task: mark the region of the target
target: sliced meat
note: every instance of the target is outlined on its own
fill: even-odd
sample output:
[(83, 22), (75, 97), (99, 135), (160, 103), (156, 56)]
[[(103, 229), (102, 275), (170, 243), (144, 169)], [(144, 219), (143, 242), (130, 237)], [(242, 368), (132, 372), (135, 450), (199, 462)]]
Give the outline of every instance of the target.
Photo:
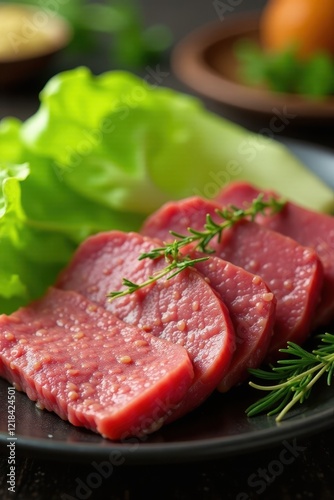
[[(242, 207), (251, 202), (260, 194), (265, 194), (264, 199), (268, 199), (270, 195), (274, 195), (278, 199), (282, 197), (275, 194), (271, 191), (267, 191), (259, 190), (254, 186), (248, 183), (243, 181), (237, 182), (232, 182), (225, 186), (219, 193), (215, 200), (220, 206), (232, 205), (236, 205)], [(262, 215), (258, 215), (257, 220), (262, 219)], [(274, 218), (280, 214), (276, 214), (270, 218)]]
[[(322, 292), (322, 299), (317, 308), (315, 316), (315, 327), (326, 325), (334, 321), (334, 217), (306, 209), (291, 202), (287, 202), (282, 211), (273, 216), (263, 215), (259, 215), (255, 220), (262, 225), (294, 239), (301, 244), (305, 246), (309, 246), (315, 249), (322, 263), (324, 270), (324, 280)], [(249, 184), (244, 182), (234, 182), (223, 189), (217, 198), (217, 202), (223, 205), (234, 204), (238, 206), (243, 206), (251, 201), (258, 196), (261, 191)], [(265, 191), (265, 198), (272, 196), (279, 198), (279, 194), (269, 191)]]
[(227, 372), (234, 349), (234, 333), (233, 326), (226, 307), (200, 273), (194, 269), (186, 269), (170, 280), (162, 279), (129, 295), (111, 301), (106, 297), (109, 292), (122, 289), (122, 279), (126, 278), (136, 283), (141, 283), (166, 266), (165, 258), (137, 260), (140, 255), (160, 246), (153, 240), (134, 233), (125, 233), (113, 231), (90, 237), (79, 247), (67, 269), (61, 275), (56, 285), (62, 288), (75, 290), (114, 313), (125, 322), (136, 325), (154, 335), (183, 346), (187, 351), (193, 363), (195, 375), (193, 384), (184, 398), (182, 404), (171, 414), (170, 421), (188, 412), (207, 398)]
[(44, 298), (8, 316), (0, 315), (0, 375), (27, 393), (30, 399), (38, 402), (38, 406), (52, 411), (77, 426), (83, 426), (111, 439), (123, 439), (129, 436), (152, 432), (162, 425), (170, 413), (180, 402), (186, 393), (193, 379), (193, 369), (186, 350), (179, 346), (155, 337), (121, 321), (115, 316), (75, 292), (50, 289)]
[[(275, 296), (277, 301), (274, 334), (270, 343), (269, 350), (270, 357), (276, 355), (278, 348), (285, 347), (288, 340), (300, 343), (309, 335), (315, 309), (318, 303), (323, 277), (322, 266), (315, 251), (299, 244), (292, 239), (250, 221), (241, 221), (230, 228), (224, 230), (220, 242), (216, 238), (211, 242), (211, 246), (219, 257), (241, 267), (254, 274), (258, 274), (266, 283)], [(147, 219), (142, 229), (142, 233), (149, 236), (155, 235), (163, 241), (173, 241), (174, 237), (170, 233), (170, 229), (180, 234), (186, 234), (189, 227), (198, 230), (203, 230), (207, 213), (217, 222), (223, 221), (217, 213), (221, 205), (196, 197), (192, 197), (181, 201), (168, 203)]]
[[(275, 319), (276, 303), (275, 297), (261, 278), (248, 272), (242, 268), (212, 255), (209, 260), (197, 263), (195, 267), (204, 275), (212, 287), (219, 295), (229, 311), (236, 335), (236, 350), (233, 356), (228, 372), (219, 383), (218, 390), (224, 392), (245, 380), (249, 374), (248, 369), (258, 367), (265, 358), (272, 336)], [(204, 255), (193, 252), (190, 257), (195, 258)]]
[(140, 233), (148, 237), (156, 238), (164, 242), (170, 242), (176, 239), (171, 233), (172, 230), (184, 235), (189, 235), (188, 230), (191, 227), (199, 230), (203, 230), (207, 214), (211, 215), (216, 222), (221, 222), (221, 218), (216, 214), (216, 210), (220, 209), (220, 205), (211, 201), (207, 201), (200, 197), (195, 196), (179, 201), (172, 201), (165, 204), (146, 219), (140, 231)]

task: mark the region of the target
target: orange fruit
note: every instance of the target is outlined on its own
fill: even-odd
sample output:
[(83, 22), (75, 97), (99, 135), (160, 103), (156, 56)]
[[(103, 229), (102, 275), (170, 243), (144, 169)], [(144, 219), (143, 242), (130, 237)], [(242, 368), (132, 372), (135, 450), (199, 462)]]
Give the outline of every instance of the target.
[(296, 47), (297, 53), (300, 58), (307, 58), (317, 52), (326, 52), (334, 56), (334, 0), (270, 0), (263, 11), (260, 21), (260, 35), (262, 46), (266, 51), (275, 53), (283, 51), (292, 46)]

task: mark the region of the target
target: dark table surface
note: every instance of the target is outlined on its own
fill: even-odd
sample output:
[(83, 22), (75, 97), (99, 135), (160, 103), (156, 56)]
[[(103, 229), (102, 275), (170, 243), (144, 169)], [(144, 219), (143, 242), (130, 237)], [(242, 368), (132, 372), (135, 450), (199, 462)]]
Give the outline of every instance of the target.
[[(1, 449), (0, 462), (0, 498), (35, 499), (84, 499), (89, 498), (117, 500), (148, 499), (228, 499), (245, 500), (250, 498), (293, 499), (311, 499), (324, 500), (334, 498), (334, 424), (321, 433), (315, 428), (310, 434), (288, 441), (296, 448), (294, 459), (282, 465), (279, 458), (285, 445), (280, 441), (273, 447), (259, 450), (256, 446), (245, 454), (217, 457), (213, 460), (185, 460), (180, 463), (123, 465), (118, 466), (95, 483), (92, 475), (94, 471), (91, 460), (77, 462), (73, 457), (62, 456), (61, 460), (53, 460), (52, 454), (34, 456), (28, 451), (21, 450), (18, 441), (16, 460), (16, 494), (9, 493), (6, 475), (8, 471), (8, 450)], [(142, 0), (141, 3), (147, 23), (162, 22), (170, 26), (174, 34), (175, 43), (197, 27), (212, 21), (218, 21), (216, 6), (220, 4), (228, 7), (227, 15), (260, 8), (265, 4), (265, 0), (213, 2), (209, 0), (170, 0), (166, 2), (159, 0)], [(25, 120), (38, 109), (38, 93), (51, 74), (81, 64), (89, 65), (96, 73), (109, 68), (103, 53), (78, 57), (74, 60), (65, 54), (57, 58), (49, 68), (24, 87), (0, 91), (0, 118), (10, 115)], [(320, 124), (285, 128), (284, 135), (334, 150), (334, 123), (328, 123), (324, 128)], [(210, 100), (203, 100), (208, 108), (258, 132), (266, 125), (266, 117), (259, 121), (251, 117), (238, 114), (234, 111), (222, 108)], [(161, 63), (161, 69), (169, 73), (163, 85), (182, 91), (191, 92), (175, 76), (169, 66), (169, 53)]]

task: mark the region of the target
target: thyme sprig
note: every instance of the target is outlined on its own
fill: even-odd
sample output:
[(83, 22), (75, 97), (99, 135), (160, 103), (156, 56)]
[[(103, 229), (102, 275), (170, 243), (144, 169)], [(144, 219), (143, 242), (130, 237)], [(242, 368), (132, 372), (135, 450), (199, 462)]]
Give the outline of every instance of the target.
[[(123, 278), (122, 283), (126, 288), (125, 290), (113, 291), (108, 294), (108, 298), (111, 299), (127, 295), (146, 287), (151, 284), (166, 276), (168, 280), (175, 276), (188, 267), (192, 267), (198, 262), (204, 261), (208, 259), (208, 257), (204, 257), (195, 259), (191, 259), (185, 255), (181, 260), (178, 255), (172, 257), (169, 253), (166, 259), (169, 263), (160, 271), (148, 277), (148, 279), (138, 284), (133, 282), (126, 278)], [(148, 257), (148, 255), (149, 254), (143, 254), (138, 258), (141, 260)], [(155, 257), (149, 257), (150, 258), (157, 258)]]
[(181, 254), (180, 249), (188, 245), (195, 243), (193, 250), (197, 250), (209, 254), (214, 253), (213, 249), (209, 247), (212, 240), (217, 237), (219, 243), (224, 230), (232, 226), (238, 221), (246, 219), (253, 221), (258, 214), (264, 214), (267, 210), (272, 215), (280, 211), (286, 203), (282, 200), (271, 197), (267, 200), (264, 200), (264, 196), (261, 192), (251, 203), (247, 208), (239, 208), (233, 205), (215, 211), (224, 221), (216, 224), (211, 215), (207, 214), (205, 223), (202, 232), (188, 227), (189, 235), (182, 235), (170, 230), (170, 234), (177, 238), (171, 243), (167, 243), (161, 247), (154, 248), (148, 252), (142, 254), (138, 257), (138, 261), (148, 258), (153, 260), (164, 257), (167, 264), (162, 270), (148, 277), (148, 279), (141, 283), (135, 283), (124, 277), (121, 284), (126, 288), (124, 290), (112, 291), (107, 295), (110, 300), (130, 294), (151, 284), (166, 276), (168, 281), (188, 267), (192, 267), (197, 263), (208, 259), (210, 257), (204, 257), (192, 259), (187, 255)]
[(250, 369), (249, 372), (258, 378), (266, 380), (277, 381), (275, 385), (260, 385), (250, 381), (249, 385), (257, 390), (270, 391), (268, 394), (247, 408), (246, 413), (249, 417), (265, 412), (269, 415), (277, 415), (275, 419), (278, 423), (282, 420), (294, 405), (298, 403), (303, 403), (309, 396), (312, 389), (318, 380), (325, 374), (327, 374), (327, 385), (330, 385), (333, 379), (334, 371), (334, 335), (329, 333), (325, 333), (318, 336), (321, 342), (318, 347), (310, 352), (292, 342), (288, 342), (287, 348), (280, 349), (280, 352), (287, 354), (292, 358), (282, 359), (277, 361), (277, 366), (272, 366), (270, 371), (259, 369)]

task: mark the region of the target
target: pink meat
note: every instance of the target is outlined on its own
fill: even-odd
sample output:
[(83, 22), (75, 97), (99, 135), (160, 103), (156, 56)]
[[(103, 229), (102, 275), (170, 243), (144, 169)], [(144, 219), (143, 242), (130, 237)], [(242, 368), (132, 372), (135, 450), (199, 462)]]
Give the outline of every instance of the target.
[[(271, 357), (276, 354), (278, 349), (285, 346), (288, 340), (301, 343), (306, 339), (310, 332), (315, 309), (319, 301), (320, 291), (322, 286), (323, 274), (322, 266), (317, 256), (316, 252), (299, 244), (293, 240), (276, 232), (249, 221), (240, 221), (239, 223), (224, 231), (220, 243), (216, 238), (212, 241), (211, 246), (219, 257), (245, 269), (250, 272), (261, 276), (275, 296), (277, 301), (274, 333), (268, 351)], [(198, 230), (203, 230), (207, 213), (217, 222), (223, 221), (216, 211), (221, 207), (219, 204), (195, 197), (184, 200), (167, 203), (153, 215), (148, 218), (142, 229), (142, 233), (148, 236), (154, 235), (163, 241), (171, 241), (175, 238), (170, 233), (170, 229), (180, 234), (186, 234), (189, 227)]]
[[(236, 350), (233, 356), (228, 372), (219, 383), (218, 390), (224, 392), (245, 380), (249, 374), (248, 369), (258, 367), (265, 358), (272, 336), (275, 319), (276, 299), (263, 280), (240, 267), (212, 255), (209, 260), (197, 263), (196, 267), (205, 277), (213, 288), (219, 295), (229, 311), (236, 335)], [(190, 256), (195, 258), (203, 255), (194, 253)]]
[(111, 439), (123, 439), (129, 436), (152, 432), (161, 426), (185, 395), (192, 382), (193, 376), (192, 365), (184, 348), (153, 336), (135, 327), (124, 323), (113, 315), (75, 292), (50, 289), (44, 298), (8, 316), (0, 315), (0, 375), (21, 390), (25, 391), (31, 400), (38, 401), (38, 406), (52, 411), (77, 426), (83, 426)]
[[(315, 249), (322, 263), (324, 271), (324, 279), (322, 293), (322, 298), (317, 308), (315, 316), (315, 327), (326, 325), (334, 320), (334, 217), (306, 209), (291, 202), (287, 202), (282, 211), (274, 216), (267, 216), (259, 215), (256, 220), (260, 224), (294, 239), (301, 244), (305, 246), (309, 246)], [(221, 205), (234, 204), (241, 206), (250, 202), (259, 195), (261, 191), (249, 184), (244, 182), (235, 182), (227, 186), (218, 196), (217, 201)], [(267, 190), (265, 193), (267, 200), (270, 195), (279, 198), (278, 194)]]
[(135, 233), (125, 233), (113, 231), (92, 236), (81, 244), (68, 267), (60, 276), (57, 285), (62, 288), (76, 290), (113, 313), (126, 322), (138, 326), (154, 335), (183, 346), (187, 351), (193, 363), (195, 376), (193, 384), (184, 398), (182, 404), (171, 414), (170, 421), (188, 412), (202, 402), (216, 387), (227, 371), (234, 351), (234, 331), (227, 309), (202, 276), (194, 269), (186, 269), (170, 280), (162, 279), (129, 295), (111, 301), (106, 297), (109, 292), (122, 289), (122, 281), (124, 277), (139, 284), (166, 266), (165, 258), (137, 260), (140, 255), (159, 246), (155, 241)]

